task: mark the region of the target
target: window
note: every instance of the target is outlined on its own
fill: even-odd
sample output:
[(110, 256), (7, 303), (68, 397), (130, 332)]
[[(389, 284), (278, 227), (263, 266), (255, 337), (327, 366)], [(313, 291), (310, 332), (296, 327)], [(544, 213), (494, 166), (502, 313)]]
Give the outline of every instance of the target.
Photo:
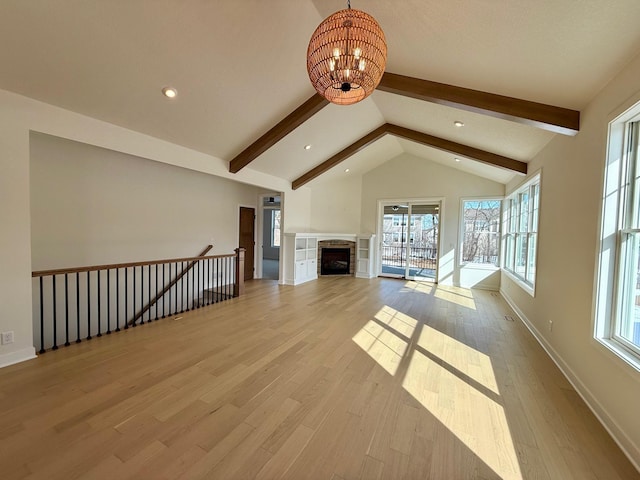
[(529, 293), (533, 295), (535, 290), (538, 224), (539, 215), (540, 175), (539, 173), (510, 195), (504, 202), (503, 221), (503, 269), (507, 272)]
[(640, 103), (609, 124), (608, 154), (606, 164), (597, 277), (596, 308), (595, 312), (596, 338), (640, 371), (640, 160), (639, 156), (640, 132)]
[(500, 223), (501, 206), (502, 202), (498, 198), (488, 200), (463, 200), (462, 205), (462, 228), (463, 232), (462, 245), (462, 264), (472, 264), (499, 265), (500, 241), (499, 231)]
[(271, 241), (271, 247), (280, 247), (280, 239), (281, 235), (280, 230), (281, 210), (272, 210), (271, 221), (271, 232), (272, 236)]

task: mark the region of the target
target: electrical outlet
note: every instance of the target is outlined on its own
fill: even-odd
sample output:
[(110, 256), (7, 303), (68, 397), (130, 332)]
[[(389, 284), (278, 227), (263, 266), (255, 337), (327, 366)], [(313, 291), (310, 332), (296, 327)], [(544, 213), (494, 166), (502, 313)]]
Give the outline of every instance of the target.
[(548, 328), (551, 333), (553, 329), (553, 321), (551, 320), (549, 320), (548, 324)]
[(14, 333), (13, 331), (9, 331), (7, 332), (2, 332), (1, 335), (1, 340), (3, 345), (10, 344), (14, 342)]

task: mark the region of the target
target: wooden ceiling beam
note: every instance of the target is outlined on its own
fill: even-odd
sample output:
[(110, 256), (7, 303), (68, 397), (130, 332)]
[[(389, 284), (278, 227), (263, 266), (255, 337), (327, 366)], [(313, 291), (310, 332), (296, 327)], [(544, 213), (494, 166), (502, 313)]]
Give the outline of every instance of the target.
[[(580, 112), (550, 105), (439, 83), (421, 79), (385, 72), (377, 89), (386, 92), (480, 113), (497, 118), (504, 119), (567, 135), (574, 135), (579, 131), (580, 119)], [(246, 166), (330, 103), (319, 94), (315, 94), (229, 162), (229, 172), (236, 173)]]
[(323, 108), (330, 103), (326, 99), (318, 94), (315, 94), (267, 132), (233, 159), (229, 162), (229, 172), (236, 173), (249, 164), (260, 155), (266, 151)]
[(387, 72), (385, 72), (377, 89), (382, 91), (475, 112), (540, 128), (556, 133), (573, 136), (578, 133), (580, 125), (580, 112), (555, 106), (449, 85)]
[(472, 147), (430, 135), (410, 129), (391, 124), (386, 124), (386, 133), (434, 148), (475, 160), (489, 165), (506, 169), (521, 174), (527, 174), (527, 163)]
[(472, 147), (392, 124), (386, 123), (358, 140), (341, 151), (296, 179), (292, 183), (292, 189), (297, 189), (304, 185), (384, 136), (389, 134), (434, 148), (475, 160), (489, 165), (506, 169), (521, 174), (527, 174), (527, 163)]

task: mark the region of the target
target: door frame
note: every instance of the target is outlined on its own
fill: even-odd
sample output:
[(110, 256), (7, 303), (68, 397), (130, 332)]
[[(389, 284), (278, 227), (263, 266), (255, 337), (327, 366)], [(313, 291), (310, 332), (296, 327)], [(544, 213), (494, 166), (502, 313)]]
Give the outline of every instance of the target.
[(442, 247), (444, 223), (443, 221), (445, 213), (445, 197), (420, 197), (416, 198), (408, 197), (403, 198), (377, 199), (376, 233), (378, 241), (378, 245), (375, 262), (375, 268), (376, 276), (381, 276), (382, 272), (382, 262), (383, 220), (384, 208), (385, 206), (401, 204), (439, 204), (438, 231), (438, 239), (437, 243), (438, 253), (434, 283), (439, 283), (440, 257), (442, 251)]
[[(281, 205), (280, 207), (281, 213), (281, 219), (283, 214), (283, 193), (279, 192), (271, 192), (267, 193), (262, 193), (258, 195), (257, 221), (256, 232), (256, 251), (254, 257), (256, 263), (255, 268), (255, 278), (263, 278), (263, 250), (264, 246), (262, 233), (264, 228), (264, 198), (279, 196)], [(282, 255), (283, 229), (281, 229), (281, 235), (280, 244), (281, 246), (279, 258), (279, 283), (282, 276)]]

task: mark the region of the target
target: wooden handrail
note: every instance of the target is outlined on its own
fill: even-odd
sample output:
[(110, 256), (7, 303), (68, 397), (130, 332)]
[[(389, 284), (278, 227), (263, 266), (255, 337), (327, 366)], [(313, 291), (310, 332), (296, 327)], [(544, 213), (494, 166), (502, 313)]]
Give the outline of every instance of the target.
[[(203, 257), (206, 253), (212, 249), (213, 245), (208, 245), (202, 252), (194, 261), (190, 261), (189, 265), (178, 275), (163, 289), (161, 293), (157, 295), (154, 299), (149, 301), (147, 305), (129, 321), (129, 325), (133, 325), (140, 318), (156, 303), (158, 299), (163, 297), (169, 290), (192, 269), (196, 262), (207, 257)], [(171, 262), (163, 262), (166, 263), (173, 263)]]
[(209, 259), (224, 258), (235, 257), (234, 253), (229, 254), (206, 256), (199, 256), (149, 261), (102, 265), (82, 267), (36, 271), (32, 272), (32, 277), (38, 277), (56, 275), (86, 272), (102, 270), (108, 270), (120, 268), (133, 267), (152, 265), (159, 265), (161, 264)]

